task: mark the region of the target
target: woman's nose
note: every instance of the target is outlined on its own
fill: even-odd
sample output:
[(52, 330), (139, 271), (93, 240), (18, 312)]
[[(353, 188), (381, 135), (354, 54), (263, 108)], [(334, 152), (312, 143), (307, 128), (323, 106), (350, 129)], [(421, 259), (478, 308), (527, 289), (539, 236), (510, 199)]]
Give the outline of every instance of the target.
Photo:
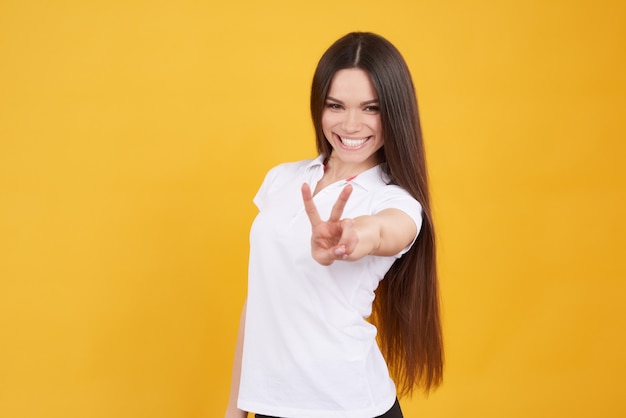
[(343, 120), (342, 125), (342, 129), (348, 132), (355, 132), (361, 129), (361, 121), (360, 117), (359, 112), (355, 111), (347, 111)]

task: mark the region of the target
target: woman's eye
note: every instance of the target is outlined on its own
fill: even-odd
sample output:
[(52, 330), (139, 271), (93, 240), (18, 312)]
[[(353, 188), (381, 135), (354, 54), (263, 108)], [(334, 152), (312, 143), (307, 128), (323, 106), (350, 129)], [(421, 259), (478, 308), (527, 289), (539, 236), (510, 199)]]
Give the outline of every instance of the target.
[(364, 110), (367, 112), (379, 112), (379, 110), (380, 110), (378, 106), (367, 106)]
[(341, 109), (341, 105), (340, 105), (336, 103), (327, 103), (326, 106), (327, 108), (335, 110)]

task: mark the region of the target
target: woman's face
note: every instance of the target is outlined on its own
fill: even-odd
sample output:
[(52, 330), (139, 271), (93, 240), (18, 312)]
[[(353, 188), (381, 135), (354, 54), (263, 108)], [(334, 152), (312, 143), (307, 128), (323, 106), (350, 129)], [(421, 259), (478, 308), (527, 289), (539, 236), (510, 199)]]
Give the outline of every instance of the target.
[(344, 163), (357, 164), (363, 164), (372, 167), (378, 164), (377, 152), (383, 145), (382, 130), (380, 117), (378, 96), (368, 74), (360, 69), (352, 68), (338, 71), (333, 77), (322, 114), (322, 131), (333, 149), (332, 153), (333, 159), (338, 159)]

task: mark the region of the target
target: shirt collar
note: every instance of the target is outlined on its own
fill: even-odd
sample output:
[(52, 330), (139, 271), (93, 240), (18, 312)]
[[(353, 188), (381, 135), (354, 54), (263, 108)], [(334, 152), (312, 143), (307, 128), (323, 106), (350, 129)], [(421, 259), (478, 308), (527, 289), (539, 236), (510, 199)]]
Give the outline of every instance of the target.
[(306, 168), (308, 170), (318, 167), (324, 168), (324, 164), (325, 156), (322, 154), (316, 158), (310, 161)]
[[(367, 191), (376, 185), (389, 184), (389, 179), (382, 169), (382, 164), (379, 164), (371, 168), (360, 173), (348, 182), (348, 183), (359, 186)], [(323, 154), (310, 161), (306, 168), (307, 171), (312, 170), (324, 170), (324, 163), (325, 157)]]

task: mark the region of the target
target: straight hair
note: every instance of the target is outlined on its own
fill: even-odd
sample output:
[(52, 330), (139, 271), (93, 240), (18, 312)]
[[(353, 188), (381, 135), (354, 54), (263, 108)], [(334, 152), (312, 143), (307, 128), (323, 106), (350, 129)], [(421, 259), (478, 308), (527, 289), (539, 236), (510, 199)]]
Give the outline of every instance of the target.
[(337, 40), (321, 57), (313, 78), (310, 105), (318, 153), (330, 156), (332, 149), (322, 130), (322, 115), (330, 86), (334, 76), (338, 70), (357, 68), (369, 74), (379, 99), (383, 141), (383, 147), (378, 151), (382, 167), (390, 182), (404, 188), (421, 204), (423, 218), (418, 238), (410, 250), (395, 262), (377, 288), (373, 308), (372, 321), (378, 328), (378, 341), (400, 396), (411, 396), (417, 387), (427, 394), (442, 383), (444, 360), (443, 339), (441, 325), (434, 225), (431, 212), (425, 154), (415, 90), (408, 66), (399, 51), (386, 39), (376, 34), (365, 32), (352, 32)]

